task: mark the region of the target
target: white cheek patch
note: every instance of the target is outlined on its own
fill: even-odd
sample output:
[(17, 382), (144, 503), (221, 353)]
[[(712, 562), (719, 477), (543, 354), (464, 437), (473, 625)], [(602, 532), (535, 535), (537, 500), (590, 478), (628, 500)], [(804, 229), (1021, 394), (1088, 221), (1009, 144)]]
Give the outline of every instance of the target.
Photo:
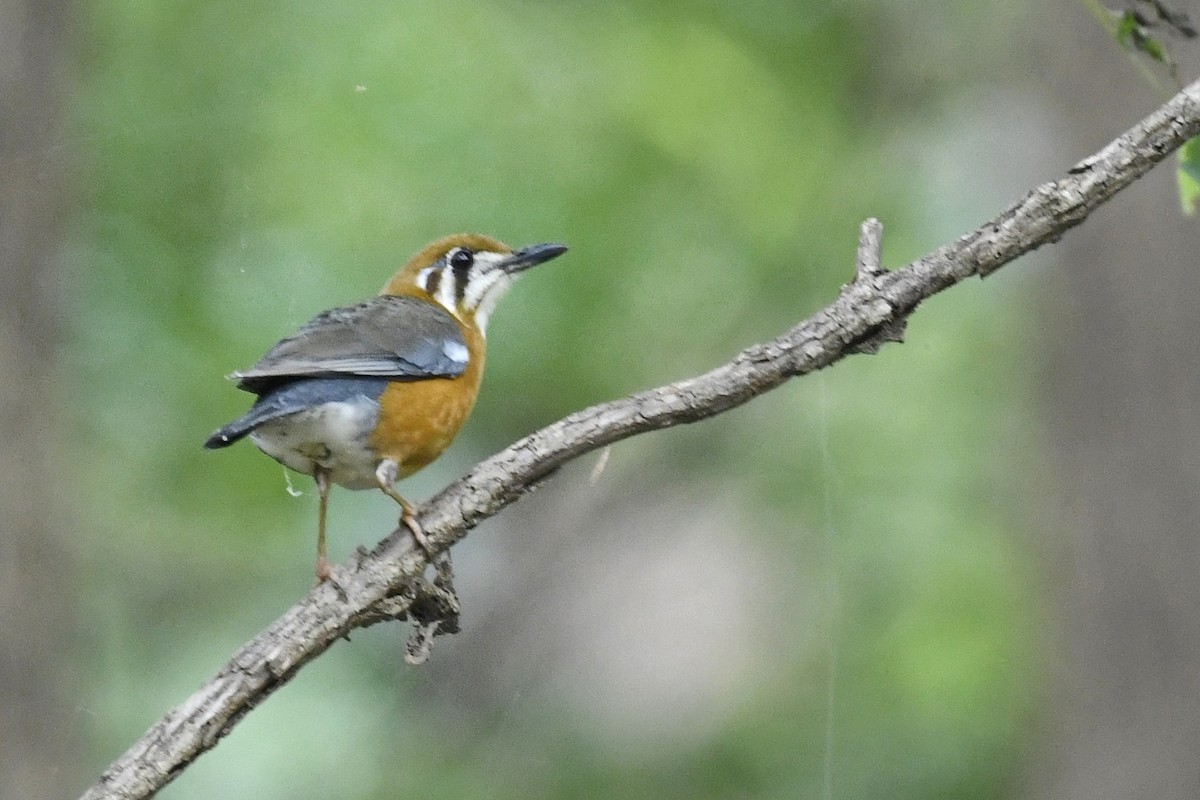
[(468, 283), (464, 297), (464, 305), (468, 308), (476, 309), (480, 306), (483, 299), (495, 285), (506, 277), (503, 272), (491, 272), (474, 276)]
[(452, 314), (456, 314), (456, 286), (457, 282), (451, 269), (443, 269), (437, 290), (436, 300)]
[(485, 286), (481, 287), (477, 295), (477, 301), (475, 305), (475, 321), (482, 334), (486, 332), (487, 323), (493, 310), (501, 297), (515, 281), (515, 276), (499, 273)]
[(428, 279), (433, 270), (433, 267), (427, 267), (419, 272), (417, 276), (417, 284), (422, 290), (427, 291), (428, 285)]
[(460, 343), (452, 341), (448, 341), (443, 344), (442, 349), (447, 358), (457, 363), (465, 364), (468, 360), (469, 355), (466, 346)]

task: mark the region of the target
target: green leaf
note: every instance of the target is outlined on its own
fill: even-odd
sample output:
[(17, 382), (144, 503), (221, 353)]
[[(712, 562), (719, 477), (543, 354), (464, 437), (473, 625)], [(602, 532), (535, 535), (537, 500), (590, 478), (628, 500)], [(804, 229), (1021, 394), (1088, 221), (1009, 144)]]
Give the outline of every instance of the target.
[(1118, 43), (1124, 47), (1129, 48), (1133, 47), (1133, 41), (1134, 37), (1141, 27), (1132, 11), (1125, 11), (1119, 18), (1114, 32), (1114, 36)]
[(1140, 52), (1161, 63), (1168, 64), (1170, 60), (1163, 44), (1157, 39), (1149, 34), (1147, 24), (1132, 11), (1125, 11), (1118, 19), (1116, 27), (1113, 33), (1114, 37), (1121, 46), (1128, 50)]
[(1181, 206), (1184, 214), (1194, 215), (1197, 202), (1200, 198), (1200, 136), (1189, 140), (1179, 151), (1177, 178), (1179, 189)]
[(1133, 38), (1134, 43), (1137, 49), (1160, 63), (1168, 63), (1169, 59), (1165, 49), (1161, 42), (1153, 37), (1145, 33), (1144, 29), (1139, 29), (1134, 33)]

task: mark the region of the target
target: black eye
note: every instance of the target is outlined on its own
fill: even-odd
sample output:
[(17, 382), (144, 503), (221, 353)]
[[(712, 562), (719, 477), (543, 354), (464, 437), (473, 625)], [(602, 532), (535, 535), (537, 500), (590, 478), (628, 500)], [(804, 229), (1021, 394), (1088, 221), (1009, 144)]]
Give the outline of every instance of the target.
[(464, 271), (470, 268), (473, 262), (473, 252), (467, 249), (460, 248), (454, 251), (449, 260), (450, 266), (457, 271)]

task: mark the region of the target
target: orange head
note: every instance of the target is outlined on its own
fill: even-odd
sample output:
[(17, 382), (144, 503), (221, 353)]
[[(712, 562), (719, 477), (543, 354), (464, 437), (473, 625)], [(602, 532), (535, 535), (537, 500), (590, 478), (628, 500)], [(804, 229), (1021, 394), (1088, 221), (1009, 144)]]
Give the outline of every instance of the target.
[(537, 244), (515, 250), (492, 238), (478, 234), (456, 234), (433, 241), (418, 252), (383, 286), (381, 294), (417, 296), (440, 305), (465, 324), (474, 324), (482, 332), (495, 305), (523, 270), (554, 258), (567, 250), (565, 245), (550, 243)]

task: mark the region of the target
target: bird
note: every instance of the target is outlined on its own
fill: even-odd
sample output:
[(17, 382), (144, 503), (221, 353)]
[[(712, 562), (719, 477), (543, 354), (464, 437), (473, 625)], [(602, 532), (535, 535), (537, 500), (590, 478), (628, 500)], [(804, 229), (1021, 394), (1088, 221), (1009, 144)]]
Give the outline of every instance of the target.
[(486, 352), (486, 327), (498, 301), (525, 270), (566, 253), (566, 245), (550, 242), (513, 249), (492, 237), (466, 233), (439, 238), (418, 251), (385, 283), (379, 295), (356, 304), (325, 310), (273, 346), (251, 368), (227, 376), (241, 389), (257, 396), (248, 412), (214, 432), (203, 445), (208, 449), (221, 449), (247, 437), (262, 451), (292, 470), (313, 477), (319, 497), (316, 572), (319, 583), (332, 575), (326, 556), (326, 518), (331, 484), (354, 490), (378, 489), (401, 505), (400, 520), (411, 532), (417, 544), (430, 554), (430, 544), (416, 519), (414, 506), (396, 491), (393, 484), (430, 464), (450, 445), (473, 409), (480, 387)]

